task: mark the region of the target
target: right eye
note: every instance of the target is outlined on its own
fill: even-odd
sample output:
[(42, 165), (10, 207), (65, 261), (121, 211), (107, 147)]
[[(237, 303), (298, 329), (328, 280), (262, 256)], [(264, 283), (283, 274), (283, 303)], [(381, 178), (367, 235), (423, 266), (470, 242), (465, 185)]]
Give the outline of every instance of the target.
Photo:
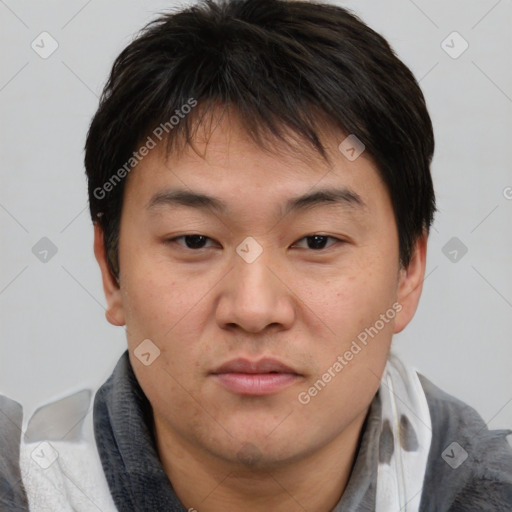
[[(204, 245), (207, 240), (213, 240), (208, 237), (198, 234), (187, 234), (165, 240), (165, 242), (170, 244), (171, 243), (177, 243), (181, 246), (187, 249), (196, 250), (205, 249)], [(177, 241), (180, 240), (184, 240), (185, 245)]]

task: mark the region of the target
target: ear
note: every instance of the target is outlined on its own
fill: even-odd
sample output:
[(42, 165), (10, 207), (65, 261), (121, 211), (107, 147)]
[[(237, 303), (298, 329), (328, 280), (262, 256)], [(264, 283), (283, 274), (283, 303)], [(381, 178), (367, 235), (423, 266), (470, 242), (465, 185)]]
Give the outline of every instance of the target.
[(417, 239), (409, 265), (405, 268), (401, 268), (399, 272), (399, 277), (397, 297), (397, 301), (402, 307), (395, 319), (394, 333), (399, 333), (405, 328), (412, 319), (416, 311), (422, 291), (426, 264), (426, 254), (428, 234), (426, 232)]
[(105, 315), (108, 322), (116, 326), (123, 326), (126, 322), (122, 302), (122, 298), (119, 286), (111, 272), (107, 262), (106, 250), (104, 242), (104, 233), (99, 223), (94, 222), (94, 253), (101, 270), (104, 293), (106, 298), (107, 305)]

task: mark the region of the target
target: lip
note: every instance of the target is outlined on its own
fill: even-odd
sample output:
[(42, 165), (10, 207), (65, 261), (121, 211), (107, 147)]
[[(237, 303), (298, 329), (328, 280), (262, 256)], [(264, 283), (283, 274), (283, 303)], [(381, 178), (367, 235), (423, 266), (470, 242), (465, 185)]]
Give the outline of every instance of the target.
[(225, 363), (212, 372), (214, 374), (233, 373), (256, 374), (265, 374), (273, 372), (278, 373), (285, 373), (299, 375), (295, 370), (278, 360), (271, 358), (264, 358), (257, 361), (252, 361), (242, 358), (238, 358)]
[(270, 358), (265, 358), (258, 361), (253, 361), (239, 358), (224, 363), (210, 374), (224, 387), (235, 394), (258, 396), (266, 395), (276, 393), (282, 390), (301, 379), (302, 376), (293, 369), (287, 365), (278, 360)]

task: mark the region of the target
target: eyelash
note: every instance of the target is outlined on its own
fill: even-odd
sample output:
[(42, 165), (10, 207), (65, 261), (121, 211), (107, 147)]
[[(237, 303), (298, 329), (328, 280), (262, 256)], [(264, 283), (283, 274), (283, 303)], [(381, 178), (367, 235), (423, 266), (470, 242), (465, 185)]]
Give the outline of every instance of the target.
[[(209, 247), (202, 247), (198, 249), (189, 248), (180, 244), (175, 241), (191, 236), (196, 236), (205, 238), (207, 240), (212, 240), (212, 239), (203, 235), (199, 234), (187, 234), (165, 240), (165, 243), (169, 244), (174, 243), (178, 243), (183, 249), (198, 252), (204, 249), (206, 249)], [(298, 240), (299, 241), (314, 237), (316, 236), (334, 240), (341, 243), (346, 241), (332, 236), (314, 233), (315, 234), (307, 235)], [(332, 244), (326, 248), (316, 249), (308, 249), (315, 252), (319, 252), (324, 251), (336, 244)]]

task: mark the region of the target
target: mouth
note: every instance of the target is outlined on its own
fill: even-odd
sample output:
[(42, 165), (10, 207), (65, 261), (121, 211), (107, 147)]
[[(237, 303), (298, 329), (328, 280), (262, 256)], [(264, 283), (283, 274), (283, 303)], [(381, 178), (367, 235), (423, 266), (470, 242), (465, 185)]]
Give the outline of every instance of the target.
[(262, 396), (276, 393), (288, 387), (304, 377), (303, 376), (285, 364), (275, 359), (266, 358), (258, 361), (250, 361), (246, 359), (236, 359), (228, 362), (222, 365), (210, 374), (218, 383), (228, 390), (236, 394), (254, 396)]

